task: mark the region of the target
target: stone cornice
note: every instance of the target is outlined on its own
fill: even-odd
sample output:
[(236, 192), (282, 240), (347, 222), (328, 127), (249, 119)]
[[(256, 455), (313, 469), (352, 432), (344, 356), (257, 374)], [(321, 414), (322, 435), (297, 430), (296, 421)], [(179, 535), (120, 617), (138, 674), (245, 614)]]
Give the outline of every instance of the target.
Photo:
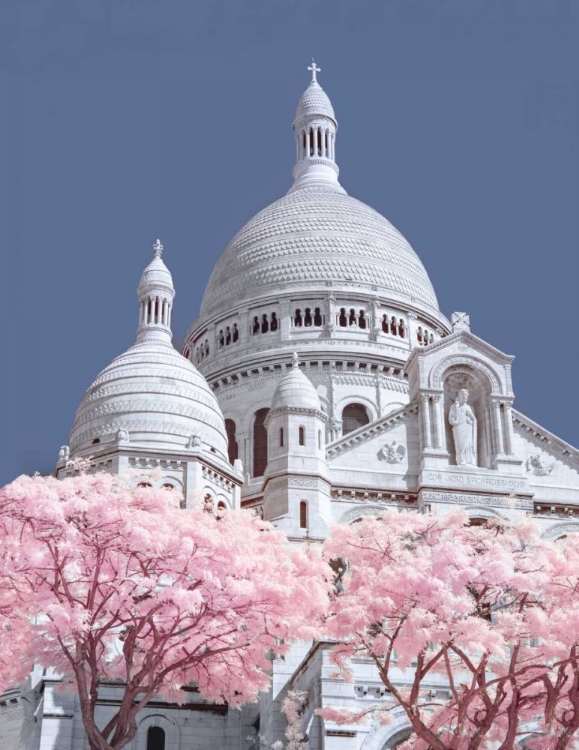
[(506, 365), (512, 363), (515, 357), (511, 355), (507, 355), (490, 344), (468, 331), (461, 330), (455, 332), (428, 345), (423, 347), (418, 347), (413, 350), (408, 359), (406, 366), (406, 371), (410, 368), (412, 361), (416, 358), (421, 358), (428, 355), (437, 350), (451, 346), (453, 343), (461, 340), (471, 345), (472, 348), (485, 353), (494, 360)]
[(385, 432), (398, 423), (405, 421), (409, 416), (418, 412), (418, 404), (416, 401), (384, 416), (340, 438), (327, 446), (326, 453), (328, 461), (343, 453), (364, 443)]
[(553, 434), (517, 410), (512, 409), (513, 420), (513, 424), (519, 428), (541, 445), (546, 446), (555, 453), (562, 457), (563, 462), (570, 462), (579, 468), (579, 450), (573, 446)]
[(320, 410), (301, 407), (295, 407), (289, 406), (287, 407), (278, 408), (274, 410), (270, 410), (264, 422), (265, 427), (267, 428), (273, 418), (282, 415), (299, 415), (312, 416), (317, 418), (324, 422), (328, 422), (329, 418), (324, 412)]

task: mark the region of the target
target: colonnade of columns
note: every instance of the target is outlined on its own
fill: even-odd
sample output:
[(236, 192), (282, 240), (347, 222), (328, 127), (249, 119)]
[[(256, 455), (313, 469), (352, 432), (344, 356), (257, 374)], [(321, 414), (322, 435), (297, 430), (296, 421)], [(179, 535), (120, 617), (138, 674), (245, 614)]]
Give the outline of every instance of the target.
[[(429, 392), (420, 394), (420, 410), (422, 445), (422, 450), (447, 450), (445, 434), (444, 411), (444, 397), (442, 392)], [(512, 403), (503, 399), (493, 398), (491, 402), (491, 422), (492, 440), (495, 456), (514, 455), (514, 436), (512, 416)]]
[(170, 328), (171, 303), (168, 299), (157, 296), (151, 297), (141, 300), (139, 308), (139, 325), (162, 325)]
[(310, 157), (320, 157), (335, 160), (335, 132), (330, 127), (326, 127), (313, 125), (302, 129), (299, 133), (297, 139), (297, 152), (296, 156), (298, 161)]

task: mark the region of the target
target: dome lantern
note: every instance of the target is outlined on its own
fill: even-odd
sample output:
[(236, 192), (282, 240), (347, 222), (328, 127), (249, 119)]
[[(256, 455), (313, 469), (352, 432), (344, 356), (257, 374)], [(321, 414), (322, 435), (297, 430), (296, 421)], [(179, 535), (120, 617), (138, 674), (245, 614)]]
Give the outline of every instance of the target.
[(294, 168), (294, 184), (290, 191), (303, 187), (323, 183), (331, 183), (340, 189), (338, 178), (339, 170), (335, 160), (335, 147), (337, 123), (331, 101), (317, 81), (317, 75), (321, 70), (312, 59), (312, 64), (307, 68), (312, 74), (311, 82), (299, 100), (293, 125), (296, 142), (296, 164)]
[(137, 341), (160, 341), (170, 342), (172, 338), (171, 325), (171, 314), (175, 291), (171, 274), (162, 259), (163, 246), (158, 238), (153, 248), (154, 252), (153, 259), (143, 272), (137, 291), (139, 302), (139, 325), (137, 333)]

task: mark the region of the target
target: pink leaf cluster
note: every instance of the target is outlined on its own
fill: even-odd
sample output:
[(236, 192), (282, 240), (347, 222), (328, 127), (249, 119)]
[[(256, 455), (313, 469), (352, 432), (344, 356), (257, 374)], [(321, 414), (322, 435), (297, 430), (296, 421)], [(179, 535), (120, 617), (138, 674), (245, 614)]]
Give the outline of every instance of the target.
[[(184, 700), (183, 686), (193, 682), (206, 698), (236, 706), (255, 699), (268, 683), (269, 652), (283, 652), (290, 640), (318, 636), (320, 617), (327, 607), (330, 574), (317, 549), (291, 547), (282, 533), (247, 512), (228, 511), (217, 516), (202, 510), (186, 511), (178, 509), (174, 492), (144, 488), (130, 489), (107, 474), (81, 475), (61, 481), (40, 477), (21, 477), (0, 491), (0, 539), (4, 552), (0, 570), (0, 624), (3, 632), (0, 653), (3, 685), (22, 678), (34, 663), (52, 667), (75, 680), (91, 748), (119, 750), (134, 737), (136, 713), (158, 693), (173, 701)], [(101, 681), (122, 680), (126, 687), (120, 709), (106, 728), (97, 729), (93, 716)]]
[[(535, 748), (573, 748), (579, 728), (579, 673), (577, 648), (579, 616), (579, 535), (569, 539), (566, 549), (541, 539), (539, 526), (528, 518), (516, 524), (501, 522), (471, 527), (463, 511), (446, 515), (403, 513), (389, 509), (377, 517), (364, 519), (356, 525), (336, 527), (326, 545), (326, 558), (347, 560), (347, 569), (329, 611), (327, 622), (328, 634), (339, 642), (332, 655), (344, 678), (352, 680), (351, 659), (358, 656), (372, 660), (388, 694), (376, 711), (384, 722), (395, 708), (402, 707), (415, 734), (407, 746), (422, 750), (513, 748), (529, 725), (536, 729)], [(327, 720), (346, 723), (362, 719), (366, 712), (346, 715), (330, 706), (319, 713)]]

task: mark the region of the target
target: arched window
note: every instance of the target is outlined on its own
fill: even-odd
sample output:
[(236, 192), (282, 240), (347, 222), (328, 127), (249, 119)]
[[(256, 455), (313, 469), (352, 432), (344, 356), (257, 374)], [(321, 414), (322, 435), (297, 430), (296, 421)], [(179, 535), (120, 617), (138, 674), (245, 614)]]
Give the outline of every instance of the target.
[(233, 324), (233, 341), (234, 343), (238, 341), (239, 334), (237, 324)]
[(270, 410), (266, 408), (262, 408), (255, 413), (253, 432), (253, 477), (260, 477), (264, 474), (268, 459), (267, 452), (267, 431), (264, 424), (266, 417)]
[(346, 312), (345, 308), (341, 308), (340, 311), (339, 319), (339, 323), (340, 327), (347, 327), (347, 319)]
[(162, 488), (169, 490), (174, 490), (174, 485), (170, 483), (164, 483), (162, 486)]
[(362, 330), (366, 328), (366, 321), (365, 314), (364, 310), (360, 310), (359, 319), (359, 326)]
[(308, 510), (306, 501), (300, 501), (300, 528), (304, 529), (308, 528)]
[(283, 427), (280, 427), (279, 434), (279, 446), (282, 447), (283, 447), (284, 443), (284, 431)]
[(230, 463), (233, 464), (238, 457), (238, 444), (236, 441), (236, 425), (234, 421), (230, 419), (226, 419), (225, 422), (226, 432), (228, 440), (228, 455)]
[(363, 405), (354, 403), (348, 405), (343, 409), (342, 416), (342, 434), (345, 435), (369, 423), (368, 413)]
[(256, 334), (260, 332), (260, 327), (259, 320), (257, 316), (254, 316), (252, 327), (252, 334)]
[(267, 314), (262, 314), (261, 332), (264, 333), (268, 332), (269, 328), (269, 326)]
[(320, 308), (315, 308), (314, 317), (314, 326), (318, 327), (323, 325), (322, 324), (322, 317), (321, 313)]
[(385, 333), (389, 333), (389, 326), (387, 313), (383, 315), (382, 324), (382, 331)]
[(166, 744), (165, 742), (166, 738), (165, 732), (161, 727), (152, 726), (148, 728), (147, 739), (147, 750), (165, 750)]
[(271, 324), (270, 329), (272, 332), (277, 331), (278, 327), (278, 321), (277, 316), (275, 312), (272, 312), (271, 317)]
[(152, 487), (151, 483), (146, 482), (142, 482), (138, 484), (138, 488), (150, 488)]
[(300, 309), (296, 309), (294, 319), (294, 326), (297, 327), (301, 327), (302, 325), (302, 318), (301, 311)]
[(349, 324), (350, 326), (354, 326), (357, 324), (356, 313), (355, 309), (351, 308), (353, 309), (350, 309), (349, 320)]
[(223, 330), (220, 330), (219, 332), (218, 339), (219, 346), (221, 349), (224, 345), (224, 339)]
[(301, 446), (305, 446), (305, 429), (302, 425), (299, 428), (299, 445)]
[(403, 338), (405, 337), (405, 330), (404, 323), (402, 319), (400, 319), (398, 330), (399, 336)]
[(311, 309), (306, 307), (305, 311), (304, 322), (304, 326), (307, 327), (311, 327), (312, 323)]
[(231, 342), (231, 330), (229, 326), (226, 328), (226, 332), (225, 341), (226, 345), (229, 345)]
[(222, 500), (218, 502), (217, 510), (219, 511), (223, 511), (227, 510), (227, 507), (224, 501), (222, 501)]

